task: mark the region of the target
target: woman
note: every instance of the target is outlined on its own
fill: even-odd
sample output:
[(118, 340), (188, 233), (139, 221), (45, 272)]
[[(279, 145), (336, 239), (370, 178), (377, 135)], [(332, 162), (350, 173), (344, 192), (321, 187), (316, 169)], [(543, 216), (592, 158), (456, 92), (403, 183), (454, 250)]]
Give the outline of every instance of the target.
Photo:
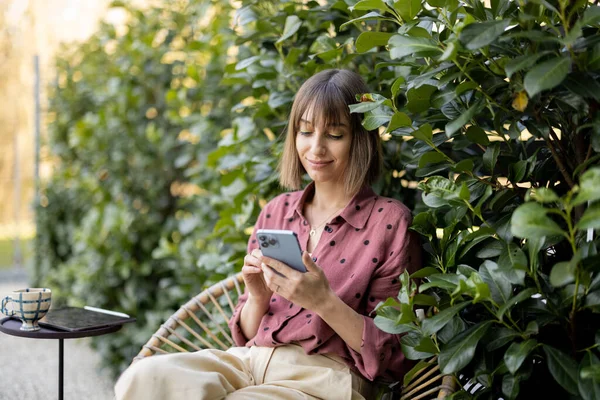
[(149, 358), (135, 364), (123, 374), (116, 386), (117, 398), (296, 399), (359, 399), (372, 397), (370, 381), (378, 377), (400, 378), (409, 368), (399, 346), (399, 336), (382, 332), (374, 324), (371, 313), (379, 302), (397, 296), (400, 286), (398, 277), (405, 269), (414, 272), (420, 265), (420, 247), (415, 235), (408, 230), (411, 222), (411, 212), (399, 201), (377, 196), (370, 187), (380, 173), (382, 161), (381, 145), (377, 131), (367, 131), (361, 126), (361, 115), (349, 113), (349, 105), (356, 103), (356, 95), (369, 91), (359, 74), (344, 70), (325, 70), (308, 79), (296, 95), (290, 116), (283, 154), (279, 168), (282, 187), (300, 189), (303, 175), (308, 174), (312, 181), (304, 190), (280, 195), (267, 204), (260, 215), (254, 229), (286, 229), (296, 232), (302, 248), (307, 273), (301, 273), (276, 260), (263, 256), (252, 233), (242, 270), (246, 288), (229, 323), (236, 346), (225, 352), (214, 350)]

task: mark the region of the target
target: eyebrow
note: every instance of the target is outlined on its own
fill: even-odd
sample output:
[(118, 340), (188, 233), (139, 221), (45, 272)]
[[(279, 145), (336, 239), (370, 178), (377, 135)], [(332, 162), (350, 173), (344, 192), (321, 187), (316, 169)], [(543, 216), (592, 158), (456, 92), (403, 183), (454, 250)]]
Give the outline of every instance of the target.
[[(334, 127), (347, 127), (347, 125), (343, 123), (334, 124), (336, 123), (332, 124), (330, 124), (327, 126)], [(313, 125), (311, 121), (301, 118), (300, 121), (301, 122), (311, 125)]]

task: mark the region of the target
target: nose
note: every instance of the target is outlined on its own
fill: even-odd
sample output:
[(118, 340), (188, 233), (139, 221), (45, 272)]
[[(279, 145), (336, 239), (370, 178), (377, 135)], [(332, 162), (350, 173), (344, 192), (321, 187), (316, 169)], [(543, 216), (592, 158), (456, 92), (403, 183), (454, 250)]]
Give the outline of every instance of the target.
[(326, 150), (325, 141), (324, 135), (321, 132), (317, 131), (313, 137), (313, 139), (311, 145), (311, 152), (316, 155), (318, 156), (322, 156), (326, 154)]

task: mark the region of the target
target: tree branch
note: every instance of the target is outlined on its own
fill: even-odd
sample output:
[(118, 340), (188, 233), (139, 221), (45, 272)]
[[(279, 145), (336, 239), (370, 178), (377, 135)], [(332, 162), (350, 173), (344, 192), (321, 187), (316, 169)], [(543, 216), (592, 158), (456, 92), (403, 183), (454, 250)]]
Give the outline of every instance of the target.
[[(545, 140), (558, 166), (561, 173), (565, 179), (571, 190), (575, 185), (568, 172), (560, 156), (557, 152), (553, 144), (553, 140), (550, 140), (550, 138), (545, 139)], [(550, 135), (555, 137), (554, 133), (550, 127)]]

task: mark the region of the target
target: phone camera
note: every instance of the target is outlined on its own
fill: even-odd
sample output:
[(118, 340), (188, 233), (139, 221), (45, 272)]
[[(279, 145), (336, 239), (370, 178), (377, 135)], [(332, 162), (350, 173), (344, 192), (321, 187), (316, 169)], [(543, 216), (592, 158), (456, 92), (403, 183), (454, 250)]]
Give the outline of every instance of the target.
[(262, 241), (261, 246), (265, 248), (269, 246), (269, 244), (265, 242), (263, 242)]
[(267, 238), (263, 235), (259, 236), (259, 238), (260, 241), (265, 241), (266, 239)]
[(268, 242), (269, 242), (270, 245), (275, 245), (277, 242), (274, 238), (270, 238)]

